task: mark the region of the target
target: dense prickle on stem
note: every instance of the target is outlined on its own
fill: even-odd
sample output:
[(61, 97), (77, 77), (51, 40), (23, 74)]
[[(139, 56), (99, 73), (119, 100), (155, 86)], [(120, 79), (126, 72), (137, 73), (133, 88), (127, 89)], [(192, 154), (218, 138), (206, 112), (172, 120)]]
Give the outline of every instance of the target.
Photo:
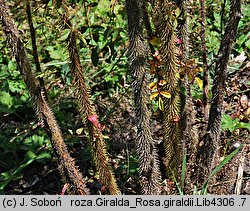
[(149, 99), (147, 84), (146, 68), (147, 64), (147, 49), (143, 38), (142, 31), (143, 20), (146, 11), (143, 11), (144, 0), (127, 0), (126, 4), (128, 16), (128, 31), (130, 43), (128, 51), (129, 59), (129, 69), (133, 79), (132, 86), (134, 94), (134, 104), (136, 116), (137, 134), (136, 142), (137, 152), (139, 156), (140, 182), (143, 194), (160, 194), (160, 173), (158, 165), (157, 155), (156, 150), (152, 136), (150, 128), (150, 118), (151, 114), (147, 106)]
[[(98, 171), (100, 177), (100, 181), (103, 185), (107, 187), (110, 194), (115, 195), (121, 194), (117, 185), (116, 180), (112, 171), (107, 153), (106, 146), (104, 142), (101, 127), (94, 107), (89, 95), (89, 89), (85, 79), (83, 70), (81, 66), (80, 59), (77, 47), (76, 38), (76, 31), (73, 29), (71, 29), (71, 33), (69, 34), (68, 41), (68, 49), (71, 62), (70, 67), (74, 82), (74, 85), (76, 89), (76, 96), (78, 104), (78, 109), (80, 113), (82, 118), (82, 122), (87, 124), (89, 135), (90, 146), (94, 162)], [(70, 21), (69, 23), (68, 17), (65, 17), (66, 21), (66, 27), (71, 26)]]
[(88, 191), (85, 186), (82, 176), (79, 171), (75, 164), (74, 159), (70, 155), (65, 144), (59, 127), (53, 113), (46, 100), (40, 87), (39, 81), (35, 77), (34, 73), (32, 72), (30, 64), (25, 52), (22, 41), (19, 36), (17, 27), (15, 26), (14, 21), (10, 13), (9, 8), (5, 5), (4, 0), (0, 0), (0, 22), (3, 27), (9, 45), (12, 49), (13, 54), (17, 62), (19, 68), (26, 84), (33, 102), (34, 108), (37, 114), (42, 120), (50, 133), (52, 144), (55, 150), (56, 155), (58, 156), (59, 162), (62, 167), (67, 179), (69, 180), (72, 186), (76, 193), (81, 194), (88, 194)]
[(202, 174), (201, 179), (209, 175), (213, 167), (217, 164), (218, 160), (218, 150), (220, 146), (221, 122), (223, 107), (224, 94), (226, 86), (227, 65), (232, 47), (233, 43), (235, 39), (238, 26), (241, 16), (241, 0), (230, 0), (230, 18), (226, 27), (225, 32), (222, 38), (218, 55), (215, 66), (215, 77), (213, 82), (212, 95), (212, 100), (209, 115), (208, 125), (206, 133), (204, 137), (204, 144), (201, 148), (198, 155), (199, 163), (199, 170)]
[(157, 34), (161, 44), (159, 48), (159, 52), (161, 56), (161, 71), (163, 79), (167, 82), (165, 86), (165, 90), (166, 90), (171, 94), (171, 98), (164, 98), (163, 125), (164, 138), (165, 158), (165, 163), (169, 176), (176, 176), (179, 163), (180, 155), (180, 132), (179, 126), (180, 104), (180, 98), (178, 84), (179, 79), (178, 74), (176, 51), (176, 29), (177, 21), (175, 13), (176, 7), (176, 3), (171, 1), (165, 0), (161, 0), (156, 2), (155, 3), (153, 9), (153, 21), (155, 26), (156, 34)]

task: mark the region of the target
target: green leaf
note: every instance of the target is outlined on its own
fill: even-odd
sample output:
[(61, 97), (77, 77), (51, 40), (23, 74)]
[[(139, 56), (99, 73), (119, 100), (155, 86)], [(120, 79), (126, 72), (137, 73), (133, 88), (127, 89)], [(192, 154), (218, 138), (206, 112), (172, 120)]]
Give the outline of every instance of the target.
[(185, 177), (186, 172), (186, 168), (187, 162), (186, 163), (187, 159), (187, 153), (185, 148), (184, 156), (182, 164), (181, 180), (181, 190), (182, 194), (184, 191)]
[(234, 132), (236, 129), (240, 128), (239, 123), (239, 119), (235, 118), (236, 119), (232, 119), (229, 115), (223, 114), (222, 116), (222, 120), (221, 127), (224, 131), (229, 130), (230, 132)]
[(30, 160), (30, 159), (34, 159), (38, 156), (32, 151), (29, 151), (26, 153), (26, 157)]
[(62, 69), (61, 73), (63, 81), (68, 85), (70, 85), (72, 80), (72, 78), (71, 74), (68, 73), (70, 73), (70, 69), (68, 64), (64, 64), (63, 66), (62, 64)]
[(106, 75), (104, 79), (106, 82), (110, 82), (113, 83), (117, 81), (118, 81), (118, 76), (114, 75), (115, 76), (111, 75)]
[(222, 160), (218, 166), (214, 169), (209, 177), (210, 178), (212, 177), (221, 169), (231, 160), (234, 155), (238, 153), (238, 152), (241, 148), (241, 146), (240, 146), (237, 148), (232, 152), (224, 159)]
[(121, 30), (120, 35), (122, 38), (126, 38), (127, 37), (127, 33), (124, 31), (122, 31)]
[(51, 155), (47, 152), (43, 152), (41, 153), (37, 156), (36, 156), (35, 160), (40, 161), (38, 160), (49, 159), (51, 158)]
[(246, 46), (249, 50), (250, 48), (250, 39), (248, 39), (245, 43)]
[(248, 35), (244, 34), (242, 35), (238, 38), (236, 43), (240, 45), (240, 46), (247, 40), (247, 36)]
[(24, 90), (25, 89), (20, 89), (23, 88), (20, 81), (7, 80), (9, 87), (10, 91), (13, 92), (17, 92), (18, 93)]
[(8, 107), (9, 108), (11, 108), (13, 105), (13, 97), (7, 92), (4, 91), (0, 92), (0, 104), (2, 104)]
[(104, 40), (100, 42), (98, 42), (98, 46), (101, 50), (102, 49), (108, 44), (108, 40)]
[(46, 50), (50, 52), (53, 51), (54, 51), (54, 47), (52, 46), (49, 46), (45, 47)]
[(176, 178), (173, 174), (173, 178), (174, 182), (175, 183), (177, 188), (180, 195), (184, 195), (183, 191), (182, 191), (180, 186), (177, 180), (176, 179)]
[(17, 171), (14, 171), (13, 175), (14, 175), (30, 164), (35, 160), (33, 159), (31, 159), (21, 165), (15, 170)]
[(8, 69), (9, 71), (13, 71), (16, 70), (16, 66), (17, 67), (15, 62), (13, 61), (9, 61), (8, 64)]
[(61, 41), (65, 41), (68, 37), (71, 31), (70, 29), (64, 29), (61, 36), (58, 40)]
[(157, 102), (153, 100), (152, 101), (153, 112), (156, 112), (158, 109), (158, 102)]
[(63, 61), (63, 58), (65, 58), (64, 51), (62, 50), (55, 50), (50, 52), (50, 57), (53, 59)]
[(112, 41), (114, 42), (117, 38), (119, 34), (120, 30), (118, 29), (114, 29), (114, 30), (112, 34)]
[(89, 44), (93, 46), (97, 46), (98, 45), (96, 41), (93, 39), (91, 39), (89, 43)]
[(10, 73), (2, 71), (0, 73), (0, 79), (2, 80), (7, 78), (10, 74)]
[(21, 165), (12, 173), (9, 171), (10, 172), (5, 172), (0, 175), (4, 177), (4, 181), (0, 183), (0, 190), (3, 190), (9, 183), (10, 182), (13, 180), (19, 179), (23, 176), (21, 175), (20, 174), (21, 170), (25, 168), (27, 166), (35, 160), (33, 159), (31, 159)]
[(240, 128), (244, 129), (248, 129), (250, 132), (250, 123), (239, 122), (237, 125), (238, 128), (240, 129)]

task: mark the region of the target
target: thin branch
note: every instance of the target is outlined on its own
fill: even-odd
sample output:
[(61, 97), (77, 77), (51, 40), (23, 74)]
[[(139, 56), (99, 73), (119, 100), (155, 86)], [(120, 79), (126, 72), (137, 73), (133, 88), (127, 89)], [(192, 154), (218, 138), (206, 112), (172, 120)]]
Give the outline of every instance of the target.
[(208, 121), (209, 111), (208, 103), (209, 99), (208, 94), (209, 90), (209, 86), (208, 77), (209, 76), (208, 69), (207, 55), (206, 38), (206, 14), (205, 1), (207, 0), (200, 0), (200, 4), (201, 22), (201, 36), (200, 34), (201, 39), (202, 51), (203, 71), (203, 99), (204, 115), (205, 121)]
[(226, 86), (226, 77), (227, 73), (226, 71), (230, 53), (232, 48), (233, 43), (235, 39), (240, 18), (241, 18), (241, 0), (230, 0), (230, 18), (226, 27), (225, 32), (222, 38), (215, 67), (215, 78), (213, 82), (211, 107), (209, 114), (209, 119), (208, 124), (207, 131), (204, 137), (204, 145), (200, 149), (198, 155), (198, 162), (201, 182), (204, 178), (210, 174), (211, 170), (216, 164), (218, 160), (218, 150), (220, 146), (221, 120), (223, 109), (224, 94)]
[[(152, 39), (154, 35), (153, 33), (153, 29), (152, 29), (148, 13), (147, 8), (147, 2), (145, 1), (143, 1), (142, 8), (143, 21), (147, 32), (148, 38), (148, 40)], [(155, 50), (153, 45), (149, 42), (148, 42), (150, 49), (151, 53), (154, 54)]]
[(241, 187), (242, 189), (243, 176), (244, 168), (245, 156), (243, 152), (239, 160), (238, 172), (237, 179), (235, 187), (235, 191), (234, 191), (236, 195), (240, 195), (241, 193)]
[(223, 0), (221, 11), (221, 18), (220, 29), (221, 35), (222, 37), (223, 25), (223, 24), (225, 20), (223, 19), (225, 19), (224, 14), (225, 16), (225, 12), (226, 0)]
[[(31, 12), (30, 0), (27, 0), (26, 3), (26, 10), (30, 32), (32, 42), (33, 54), (34, 59), (36, 68), (36, 72), (39, 74), (43, 73), (42, 72), (39, 60), (37, 48), (36, 41), (36, 33), (33, 24)], [(44, 91), (45, 98), (48, 99), (47, 93), (46, 92), (45, 85), (44, 81), (42, 77), (39, 77), (38, 79), (41, 87)]]

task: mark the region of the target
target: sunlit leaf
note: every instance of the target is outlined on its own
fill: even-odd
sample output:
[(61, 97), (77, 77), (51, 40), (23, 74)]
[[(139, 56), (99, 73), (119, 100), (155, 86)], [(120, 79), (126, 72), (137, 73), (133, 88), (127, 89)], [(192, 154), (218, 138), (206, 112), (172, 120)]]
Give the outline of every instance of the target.
[(158, 104), (159, 109), (162, 111), (164, 110), (164, 106), (163, 101), (161, 97), (159, 97)]
[(161, 42), (161, 40), (159, 38), (155, 37), (151, 38), (149, 41), (152, 45), (156, 46), (160, 46)]
[(76, 131), (76, 132), (78, 135), (82, 134), (83, 130), (85, 129), (81, 127), (82, 128), (78, 128)]
[(148, 88), (152, 90), (157, 88), (157, 82), (151, 82), (148, 87), (150, 87)]
[(167, 98), (171, 98), (171, 94), (169, 92), (165, 91), (160, 91), (160, 93), (163, 97)]
[(161, 86), (167, 85), (166, 84), (167, 82), (165, 80), (161, 80), (157, 83)]
[(197, 83), (201, 90), (203, 87), (203, 82), (199, 77), (195, 77), (195, 79)]
[(105, 139), (109, 139), (111, 138), (107, 135), (103, 135), (103, 138)]
[(157, 92), (155, 92), (150, 95), (150, 100), (152, 100), (156, 97), (157, 97), (159, 93)]
[(68, 129), (68, 131), (72, 136), (74, 134), (72, 129)]

